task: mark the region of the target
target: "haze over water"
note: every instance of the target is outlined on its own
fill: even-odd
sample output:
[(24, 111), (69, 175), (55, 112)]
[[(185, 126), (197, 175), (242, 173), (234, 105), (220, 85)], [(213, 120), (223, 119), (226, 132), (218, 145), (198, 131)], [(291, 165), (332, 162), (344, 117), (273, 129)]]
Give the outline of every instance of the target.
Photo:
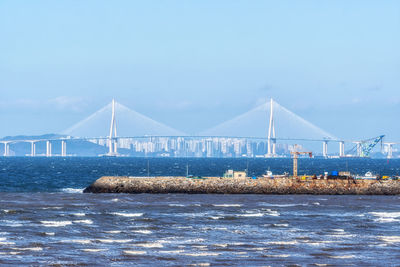
[[(291, 159), (182, 159), (128, 158), (0, 158), (0, 265), (88, 265), (109, 266), (144, 265), (175, 266), (189, 265), (206, 266), (284, 266), (292, 264), (317, 266), (321, 264), (391, 266), (400, 264), (399, 250), (400, 240), (400, 196), (324, 196), (296, 195), (205, 195), (171, 194), (158, 195), (146, 194), (83, 194), (81, 190), (102, 175), (147, 175), (147, 161), (150, 167), (150, 175), (185, 175), (187, 162), (191, 173), (197, 175), (220, 175), (228, 168), (242, 170), (248, 166), (251, 173), (255, 175), (262, 174), (268, 168), (275, 173), (291, 170)], [(366, 159), (334, 160), (300, 159), (300, 172), (316, 173), (347, 168), (353, 172), (377, 171), (388, 176), (400, 173), (400, 161), (372, 160)]]

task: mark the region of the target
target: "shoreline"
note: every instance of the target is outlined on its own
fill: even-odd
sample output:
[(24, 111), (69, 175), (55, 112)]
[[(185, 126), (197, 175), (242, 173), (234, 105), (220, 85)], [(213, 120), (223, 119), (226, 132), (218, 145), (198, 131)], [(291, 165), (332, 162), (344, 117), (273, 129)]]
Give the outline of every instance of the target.
[(113, 176), (105, 176), (100, 178), (84, 189), (83, 193), (124, 193), (137, 194), (141, 193), (162, 194), (174, 193), (193, 194), (299, 194), (326, 195), (400, 195), (400, 181), (392, 180), (355, 180), (351, 179), (347, 180), (322, 179), (312, 180), (298, 180), (290, 178), (279, 178), (273, 179), (261, 178), (257, 179), (241, 178), (203, 177), (206, 179), (194, 179), (183, 177), (135, 177)]

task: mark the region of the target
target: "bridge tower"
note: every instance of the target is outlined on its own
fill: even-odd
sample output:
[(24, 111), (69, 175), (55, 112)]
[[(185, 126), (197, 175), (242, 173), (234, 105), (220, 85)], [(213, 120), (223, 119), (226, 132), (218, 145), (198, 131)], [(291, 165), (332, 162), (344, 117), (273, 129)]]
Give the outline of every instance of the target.
[(270, 118), (269, 122), (268, 139), (268, 150), (267, 157), (275, 157), (276, 155), (276, 142), (275, 127), (274, 123), (273, 104), (273, 100), (271, 97), (270, 104)]
[(117, 133), (116, 128), (115, 109), (115, 101), (113, 98), (112, 103), (112, 113), (110, 129), (109, 140), (109, 151), (107, 155), (110, 156), (114, 156), (118, 154), (117, 147)]

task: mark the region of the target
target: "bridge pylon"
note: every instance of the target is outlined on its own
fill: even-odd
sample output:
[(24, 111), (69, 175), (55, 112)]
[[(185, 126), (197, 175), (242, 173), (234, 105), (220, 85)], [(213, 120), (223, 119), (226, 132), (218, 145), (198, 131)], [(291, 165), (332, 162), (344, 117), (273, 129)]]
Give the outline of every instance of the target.
[(270, 102), (270, 118), (269, 123), (268, 138), (268, 142), (267, 147), (268, 145), (267, 157), (275, 157), (276, 155), (276, 139), (275, 128), (273, 108), (273, 100), (271, 97)]

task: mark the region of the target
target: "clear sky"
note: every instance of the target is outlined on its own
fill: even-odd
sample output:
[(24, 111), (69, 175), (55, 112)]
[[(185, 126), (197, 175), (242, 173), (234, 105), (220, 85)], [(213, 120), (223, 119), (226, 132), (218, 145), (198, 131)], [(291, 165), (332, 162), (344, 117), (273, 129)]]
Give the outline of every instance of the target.
[(161, 122), (188, 133), (194, 133), (207, 129), (257, 106), (265, 99), (271, 97), (284, 106), (336, 136), (346, 138), (365, 138), (384, 133), (393, 141), (400, 141), (400, 1), (337, 0), (333, 1), (255, 1), (218, 0), (182, 1), (82, 1), (0, 0), (0, 137), (5, 135), (56, 133), (66, 129), (108, 103), (115, 97), (120, 103)]

